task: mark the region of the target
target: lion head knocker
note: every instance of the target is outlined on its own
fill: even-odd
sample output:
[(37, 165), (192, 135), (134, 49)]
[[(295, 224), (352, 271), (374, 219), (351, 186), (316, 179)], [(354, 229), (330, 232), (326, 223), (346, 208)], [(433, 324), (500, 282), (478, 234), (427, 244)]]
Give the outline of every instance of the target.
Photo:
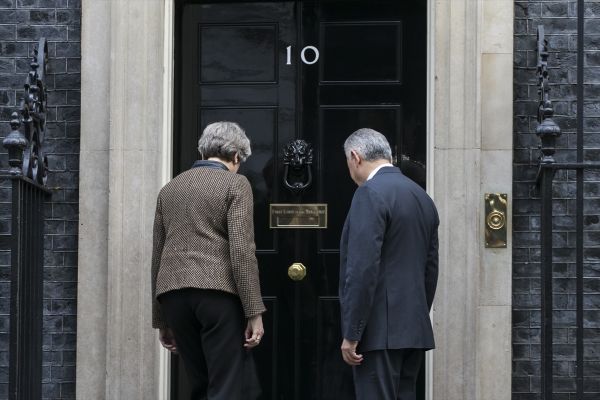
[(285, 146), (283, 154), (283, 162), (285, 166), (284, 177), (284, 186), (295, 194), (299, 193), (311, 185), (312, 181), (312, 173), (311, 166), (313, 158), (313, 150), (311, 145), (305, 141), (299, 139), (290, 142)]

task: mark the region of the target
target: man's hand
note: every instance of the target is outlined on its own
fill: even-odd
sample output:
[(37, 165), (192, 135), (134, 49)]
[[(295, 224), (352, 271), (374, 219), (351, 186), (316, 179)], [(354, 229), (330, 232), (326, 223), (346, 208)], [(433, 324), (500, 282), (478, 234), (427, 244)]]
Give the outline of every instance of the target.
[(261, 339), (264, 334), (264, 331), (262, 319), (262, 315), (261, 314), (255, 316), (248, 319), (247, 327), (245, 333), (245, 342), (244, 347), (249, 349), (255, 347), (259, 344)]
[(170, 328), (165, 328), (167, 329), (160, 329), (159, 332), (159, 340), (164, 348), (165, 348), (171, 352), (176, 353), (177, 353), (176, 340), (175, 342), (174, 336)]
[(360, 365), (363, 359), (362, 355), (356, 353), (356, 349), (359, 341), (350, 341), (344, 338), (341, 347), (342, 356), (345, 362), (351, 366), (355, 366)]

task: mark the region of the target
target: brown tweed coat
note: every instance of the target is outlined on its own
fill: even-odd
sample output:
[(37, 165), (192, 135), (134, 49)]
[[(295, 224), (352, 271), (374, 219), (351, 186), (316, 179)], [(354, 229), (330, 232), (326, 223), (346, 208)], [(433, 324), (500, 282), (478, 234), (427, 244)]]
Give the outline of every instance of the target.
[(239, 295), (246, 318), (266, 311), (261, 297), (254, 239), (252, 188), (244, 176), (221, 169), (197, 167), (180, 174), (162, 188), (158, 196), (153, 233), (152, 276), (153, 315), (152, 327), (166, 329), (167, 325), (162, 315), (156, 296), (172, 290), (188, 287), (219, 290)]

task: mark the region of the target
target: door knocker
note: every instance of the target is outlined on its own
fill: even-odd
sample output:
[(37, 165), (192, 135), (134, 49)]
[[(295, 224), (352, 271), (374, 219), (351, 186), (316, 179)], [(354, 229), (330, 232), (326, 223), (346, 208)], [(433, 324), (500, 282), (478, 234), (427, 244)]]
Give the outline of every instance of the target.
[(294, 193), (297, 194), (309, 187), (312, 183), (312, 171), (311, 166), (313, 158), (313, 150), (311, 145), (307, 142), (303, 140), (298, 139), (290, 142), (284, 147), (283, 162), (285, 166), (284, 175), (284, 183), (285, 187)]

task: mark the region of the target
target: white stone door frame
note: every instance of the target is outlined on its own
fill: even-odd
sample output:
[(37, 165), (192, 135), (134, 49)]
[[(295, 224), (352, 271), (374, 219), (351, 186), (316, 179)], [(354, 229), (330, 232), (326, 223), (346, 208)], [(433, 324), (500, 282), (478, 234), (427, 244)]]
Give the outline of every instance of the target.
[[(82, 0), (82, 100), (77, 355), (77, 399), (169, 399), (169, 357), (160, 347), (150, 324), (150, 286), (149, 272), (152, 224), (156, 194), (171, 175), (172, 154), (173, 42), (174, 0)], [(511, 394), (511, 247), (497, 251), (483, 248), (483, 193), (490, 192), (512, 193), (512, 74), (513, 0), (428, 0), (428, 188), (440, 210), (440, 281), (432, 315), (438, 349), (428, 353), (427, 396), (428, 400), (510, 400)]]
[(508, 225), (508, 249), (488, 249), (484, 247), (484, 194), (488, 192), (507, 193), (512, 200), (512, 146), (513, 0), (428, 0), (428, 115), (429, 151), (428, 158), (430, 191), (436, 202), (440, 215), (440, 275), (433, 313), (437, 349), (430, 354), (430, 380), (428, 398), (438, 400), (480, 399), (511, 400), (511, 313), (512, 281), (512, 211), (509, 206)]

